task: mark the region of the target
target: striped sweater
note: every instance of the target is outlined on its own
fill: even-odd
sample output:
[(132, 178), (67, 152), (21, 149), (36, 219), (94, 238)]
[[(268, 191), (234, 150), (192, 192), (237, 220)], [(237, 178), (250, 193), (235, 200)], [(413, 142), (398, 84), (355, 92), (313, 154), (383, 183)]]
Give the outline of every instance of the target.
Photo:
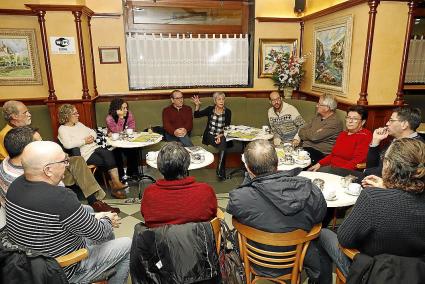
[[(75, 194), (65, 188), (48, 184), (44, 182), (35, 182), (27, 181), (24, 176), (20, 176), (10, 186), (7, 192), (6, 199), (6, 215), (7, 221), (6, 225), (8, 236), (11, 241), (51, 256), (56, 257), (70, 253), (81, 248), (86, 247), (85, 238), (100, 241), (104, 240), (111, 234), (112, 228), (111, 221), (106, 217), (98, 220), (84, 209), (78, 200)], [(79, 264), (75, 264), (64, 269), (68, 279), (72, 276)]]

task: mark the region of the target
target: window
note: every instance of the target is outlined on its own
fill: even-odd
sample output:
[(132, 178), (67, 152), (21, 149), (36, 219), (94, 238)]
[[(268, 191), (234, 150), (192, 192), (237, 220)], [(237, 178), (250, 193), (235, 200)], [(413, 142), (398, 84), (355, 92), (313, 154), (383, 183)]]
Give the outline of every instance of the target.
[(151, 1), (127, 1), (125, 7), (127, 57), (130, 89), (134, 90), (145, 89), (213, 87), (246, 87), (252, 85), (253, 55), (252, 33), (249, 28), (254, 26), (253, 21), (254, 7), (244, 1), (186, 1), (165, 1), (156, 3)]

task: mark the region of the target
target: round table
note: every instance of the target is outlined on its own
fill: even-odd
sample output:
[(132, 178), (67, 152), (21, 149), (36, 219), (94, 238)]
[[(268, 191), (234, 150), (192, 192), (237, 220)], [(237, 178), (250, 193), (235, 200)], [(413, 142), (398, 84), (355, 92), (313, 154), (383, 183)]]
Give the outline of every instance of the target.
[[(142, 156), (143, 158), (142, 148), (148, 146), (159, 143), (162, 140), (163, 136), (159, 134), (155, 133), (143, 132), (133, 132), (132, 138), (124, 139), (112, 140), (111, 137), (107, 137), (107, 143), (112, 146), (118, 148), (138, 148), (138, 163), (140, 163)], [(139, 174), (138, 176), (139, 180), (148, 179), (155, 183), (155, 179), (151, 176), (144, 174), (143, 169), (143, 165), (140, 170), (138, 166)]]
[(337, 199), (332, 201), (326, 199), (327, 207), (333, 208), (349, 206), (354, 205), (358, 197), (358, 196), (351, 195), (346, 193), (344, 188), (342, 187), (341, 182), (342, 177), (333, 174), (318, 172), (303, 171), (298, 175), (314, 180), (315, 178), (319, 178), (325, 181), (324, 190), (328, 188), (332, 188), (336, 189), (336, 193)]
[[(236, 140), (242, 142), (242, 153), (247, 143), (256, 140), (260, 139), (269, 140), (273, 138), (273, 134), (267, 132), (261, 129), (248, 126), (240, 125), (236, 126), (234, 125), (230, 125), (229, 128), (224, 131), (224, 134), (226, 138), (226, 141)], [(229, 173), (228, 178), (231, 178), (235, 173), (240, 172), (244, 173), (246, 169), (245, 168), (244, 163), (238, 168), (233, 170)], [(241, 158), (243, 159), (243, 153)]]
[[(204, 160), (201, 162), (193, 162), (192, 159), (188, 170), (193, 170), (203, 168), (213, 163), (214, 159), (214, 155), (208, 151), (201, 147), (200, 147), (195, 151), (190, 150), (191, 147), (185, 147), (190, 153), (199, 154), (200, 154), (204, 156)], [(157, 162), (156, 158), (154, 159), (148, 159), (146, 156), (146, 163), (150, 166), (154, 168), (157, 168)], [(157, 157), (158, 150), (154, 152), (148, 152), (148, 155), (152, 155), (155, 157)]]

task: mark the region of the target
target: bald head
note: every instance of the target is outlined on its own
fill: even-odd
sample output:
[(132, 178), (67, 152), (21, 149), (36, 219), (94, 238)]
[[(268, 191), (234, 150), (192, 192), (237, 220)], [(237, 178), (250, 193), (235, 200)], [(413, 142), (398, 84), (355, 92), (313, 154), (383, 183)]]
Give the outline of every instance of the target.
[(28, 144), (25, 148), (22, 154), (22, 167), (23, 165), (25, 175), (27, 178), (31, 176), (34, 177), (42, 177), (43, 180), (45, 174), (44, 169), (46, 165), (60, 161), (64, 159), (65, 155), (61, 148), (57, 143), (49, 141), (35, 141)]
[(249, 143), (246, 147), (244, 151), (244, 157), (246, 165), (251, 173), (255, 176), (273, 173), (277, 171), (278, 161), (277, 153), (272, 145), (269, 141), (260, 139), (261, 140), (255, 140)]

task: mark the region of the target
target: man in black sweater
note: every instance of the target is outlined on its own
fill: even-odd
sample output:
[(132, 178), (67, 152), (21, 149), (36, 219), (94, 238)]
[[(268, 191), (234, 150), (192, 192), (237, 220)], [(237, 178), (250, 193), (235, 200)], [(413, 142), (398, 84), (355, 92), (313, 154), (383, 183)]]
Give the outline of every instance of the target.
[(366, 176), (371, 174), (381, 176), (382, 170), (382, 157), (388, 147), (381, 148), (379, 144), (390, 135), (396, 139), (405, 138), (414, 138), (425, 142), (419, 134), (416, 131), (421, 122), (421, 112), (419, 108), (399, 107), (393, 111), (393, 112), (385, 127), (377, 128), (373, 133), (372, 141), (369, 148), (365, 173)]

